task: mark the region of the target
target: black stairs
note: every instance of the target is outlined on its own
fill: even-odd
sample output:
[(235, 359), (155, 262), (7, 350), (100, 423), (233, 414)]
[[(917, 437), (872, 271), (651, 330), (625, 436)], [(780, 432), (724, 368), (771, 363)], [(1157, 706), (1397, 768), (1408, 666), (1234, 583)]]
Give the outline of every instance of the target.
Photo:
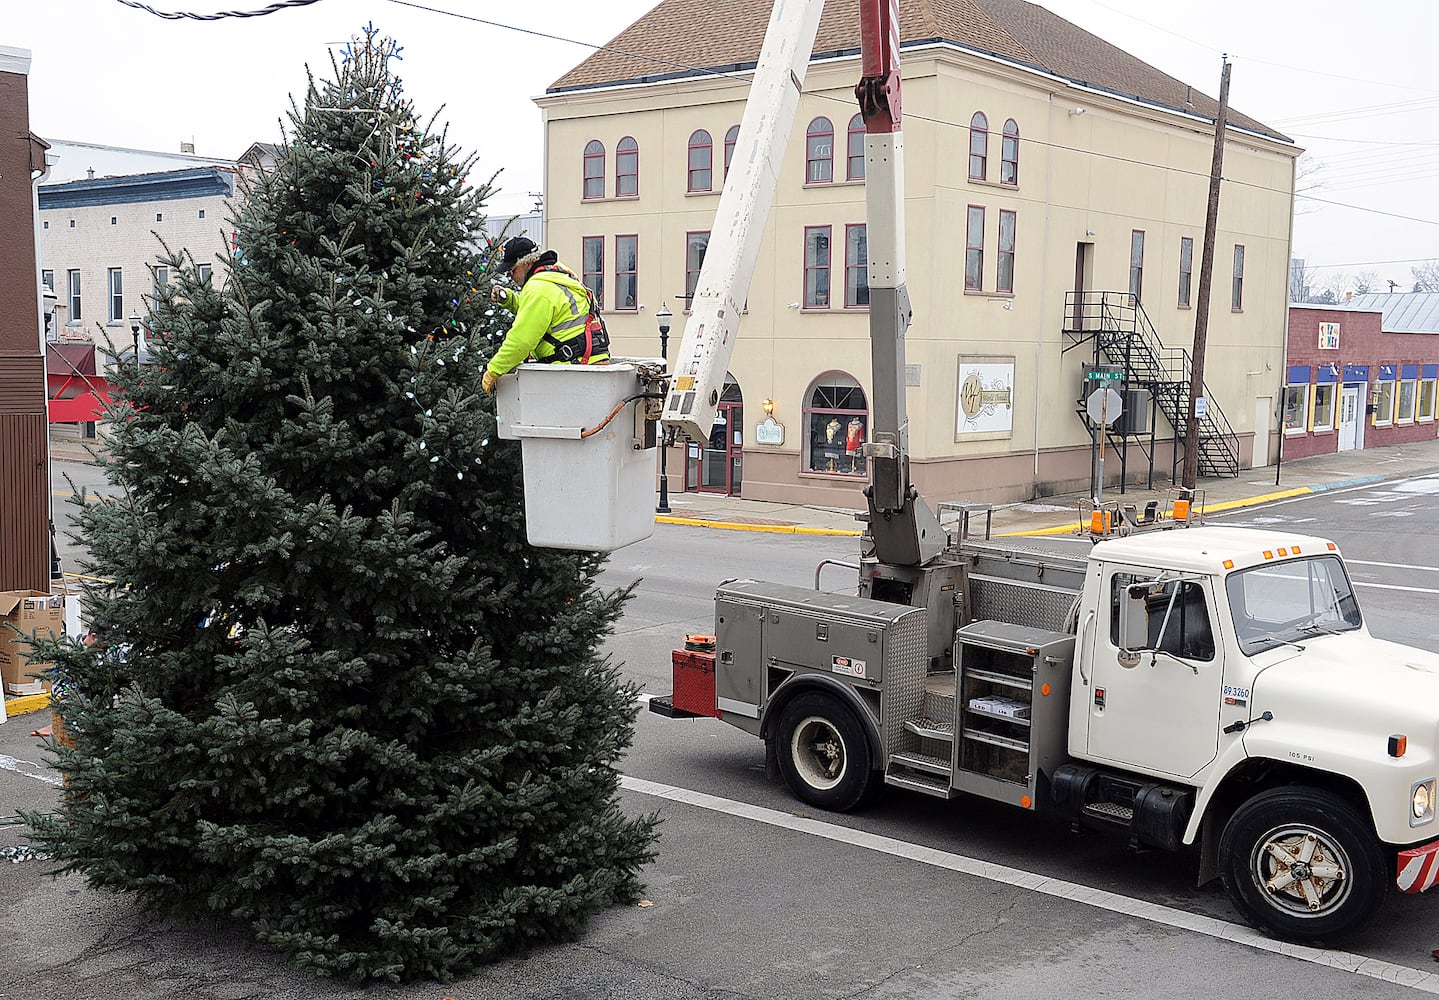
[[(1095, 358), (1123, 368), (1126, 385), (1150, 389), (1158, 408), (1183, 441), (1192, 375), (1192, 358), (1188, 349), (1165, 347), (1143, 307), (1127, 292), (1071, 292), (1066, 296), (1065, 333), (1069, 341), (1066, 351), (1094, 339)], [(1240, 470), (1239, 443), (1228, 419), (1207, 387), (1202, 387), (1207, 406), (1198, 428), (1198, 472), (1202, 477), (1237, 476)]]

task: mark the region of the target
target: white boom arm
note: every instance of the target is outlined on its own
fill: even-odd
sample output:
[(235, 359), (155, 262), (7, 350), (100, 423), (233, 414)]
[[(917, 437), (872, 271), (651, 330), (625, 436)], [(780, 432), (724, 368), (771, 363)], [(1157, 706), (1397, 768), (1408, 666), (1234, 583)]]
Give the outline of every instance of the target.
[(774, 5), (697, 283), (691, 301), (683, 339), (671, 365), (673, 377), (663, 413), (663, 422), (694, 442), (707, 442), (715, 416), (775, 189), (817, 31), (824, 0), (778, 0)]

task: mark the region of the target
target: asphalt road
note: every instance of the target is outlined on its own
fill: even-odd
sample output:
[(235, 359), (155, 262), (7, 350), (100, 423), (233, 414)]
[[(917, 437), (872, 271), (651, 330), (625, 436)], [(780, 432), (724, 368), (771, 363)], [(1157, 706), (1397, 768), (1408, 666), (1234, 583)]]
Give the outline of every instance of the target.
[[(621, 908), (599, 916), (584, 939), (501, 964), (479, 978), (455, 984), (362, 992), (316, 981), (242, 945), (231, 929), (168, 928), (134, 912), (127, 900), (86, 890), (74, 877), (52, 882), (40, 861), (0, 867), (0, 998), (448, 997), (543, 998), (832, 998), (1101, 996), (1394, 997), (1423, 995), (1389, 980), (1438, 972), (1430, 953), (1439, 946), (1439, 900), (1392, 894), (1376, 922), (1343, 953), (1282, 953), (1247, 932), (1217, 887), (1195, 888), (1193, 856), (1131, 851), (1125, 842), (968, 797), (945, 802), (895, 792), (858, 815), (811, 814), (764, 774), (762, 743), (718, 721), (669, 721), (642, 710), (635, 745), (624, 764), (626, 808), (663, 815), (660, 857), (646, 872), (650, 906)], [(713, 586), (726, 578), (746, 576), (809, 587), (819, 559), (854, 559), (854, 539), (735, 533), (663, 525), (654, 538), (616, 554), (606, 577), (613, 584), (641, 581), (609, 649), (648, 693), (669, 691), (669, 651), (686, 631), (711, 631)], [(1432, 610), (1439, 591), (1438, 476), (1293, 500), (1214, 519), (1330, 535), (1340, 541), (1373, 632), (1439, 652), (1439, 624)], [(9, 807), (41, 807), (58, 793), (28, 732), (39, 716), (0, 726), (0, 794)], [(849, 588), (853, 575), (832, 567), (823, 578), (834, 590)], [(0, 846), (21, 843), (20, 830), (4, 829)]]

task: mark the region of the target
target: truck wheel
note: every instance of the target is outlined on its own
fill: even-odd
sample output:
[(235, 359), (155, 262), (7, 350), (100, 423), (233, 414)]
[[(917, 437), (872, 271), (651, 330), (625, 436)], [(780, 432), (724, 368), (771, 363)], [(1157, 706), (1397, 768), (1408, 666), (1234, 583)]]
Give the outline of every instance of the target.
[(861, 726), (852, 713), (833, 698), (817, 692), (799, 694), (785, 708), (780, 717), (777, 736), (779, 766), (787, 784), (795, 796), (808, 804), (831, 811), (848, 811), (864, 801), (876, 784), (868, 741)]
[(1365, 819), (1346, 801), (1328, 792), (1304, 786), (1290, 786), (1265, 790), (1236, 809), (1220, 840), (1219, 859), (1224, 886), (1232, 902), (1252, 924), (1285, 939), (1326, 942), (1358, 929), (1370, 918), (1382, 900), (1386, 889), (1384, 852)]

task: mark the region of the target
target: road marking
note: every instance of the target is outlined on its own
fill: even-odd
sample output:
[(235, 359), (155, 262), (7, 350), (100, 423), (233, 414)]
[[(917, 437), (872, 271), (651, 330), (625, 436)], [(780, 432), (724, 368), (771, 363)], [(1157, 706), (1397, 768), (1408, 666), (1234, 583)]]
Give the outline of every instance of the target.
[(42, 766), (5, 755), (0, 754), (0, 769), (7, 770), (25, 777), (44, 782), (56, 786), (63, 785), (63, 780), (60, 776), (47, 773), (37, 773), (30, 769)]
[(1433, 588), (1410, 587), (1406, 586), (1375, 583), (1368, 583), (1356, 580), (1352, 584), (1357, 587), (1429, 594), (1439, 594), (1439, 589)]
[(1439, 995), (1439, 975), (1349, 952), (1321, 949), (1269, 939), (1250, 927), (1127, 896), (957, 854), (675, 786), (622, 775), (619, 784), (627, 790), (837, 842), (1086, 905), (1231, 942), (1334, 969)]
[(1349, 565), (1370, 566), (1429, 572), (1439, 572), (1439, 567), (1389, 563), (1387, 562), (1366, 561), (1346, 558), (1345, 563)]

